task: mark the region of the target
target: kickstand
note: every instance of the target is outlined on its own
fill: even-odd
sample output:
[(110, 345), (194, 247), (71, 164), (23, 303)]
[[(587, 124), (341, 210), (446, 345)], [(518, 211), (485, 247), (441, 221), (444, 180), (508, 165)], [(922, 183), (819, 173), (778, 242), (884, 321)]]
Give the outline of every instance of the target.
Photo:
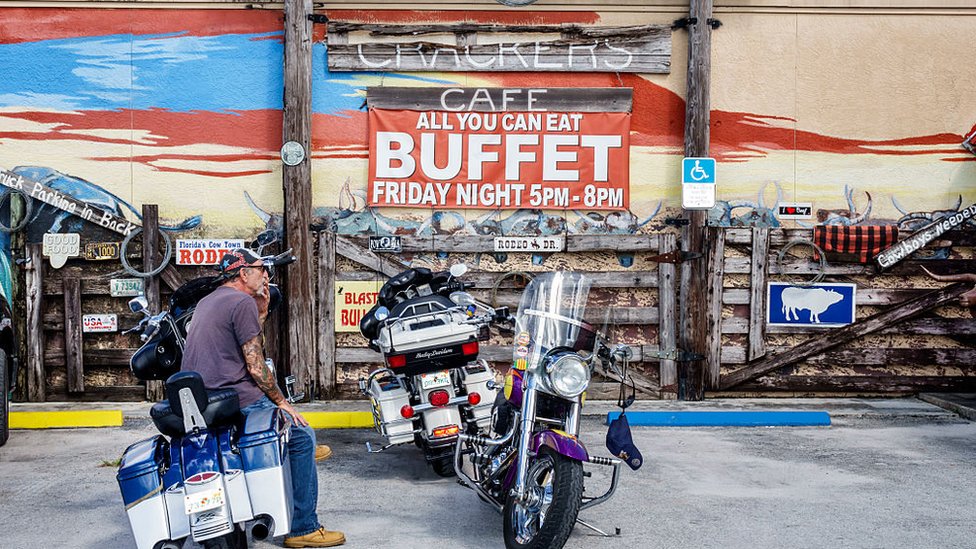
[(615, 534), (610, 534), (605, 532), (593, 525), (588, 523), (577, 517), (576, 522), (589, 529), (599, 534), (604, 537), (612, 537), (620, 535), (620, 528), (615, 528)]
[(393, 446), (395, 445), (393, 444), (388, 444), (384, 446), (377, 450), (373, 450), (372, 447), (371, 443), (367, 441), (365, 444), (367, 449), (368, 454), (369, 453), (379, 453)]

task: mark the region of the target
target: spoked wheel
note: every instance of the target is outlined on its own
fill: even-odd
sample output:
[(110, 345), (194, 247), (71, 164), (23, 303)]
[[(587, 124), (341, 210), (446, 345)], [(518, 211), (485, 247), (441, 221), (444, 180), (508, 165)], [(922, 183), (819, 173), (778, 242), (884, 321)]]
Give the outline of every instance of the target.
[(219, 537), (206, 540), (202, 542), (204, 549), (247, 549), (247, 533), (239, 526), (235, 525), (234, 531)]
[(573, 528), (580, 508), (583, 489), (583, 469), (581, 463), (544, 448), (536, 459), (529, 467), (526, 486), (527, 496), (523, 502), (517, 502), (513, 496), (509, 497), (504, 508), (504, 536), (507, 549), (558, 549), (563, 547)]

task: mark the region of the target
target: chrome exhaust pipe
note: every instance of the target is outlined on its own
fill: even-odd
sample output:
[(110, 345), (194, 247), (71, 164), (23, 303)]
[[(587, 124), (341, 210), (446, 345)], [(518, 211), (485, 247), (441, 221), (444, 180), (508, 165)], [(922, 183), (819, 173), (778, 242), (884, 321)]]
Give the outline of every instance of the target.
[(259, 515), (254, 521), (250, 523), (249, 528), (252, 537), (256, 540), (266, 540), (274, 529), (274, 520), (268, 515)]

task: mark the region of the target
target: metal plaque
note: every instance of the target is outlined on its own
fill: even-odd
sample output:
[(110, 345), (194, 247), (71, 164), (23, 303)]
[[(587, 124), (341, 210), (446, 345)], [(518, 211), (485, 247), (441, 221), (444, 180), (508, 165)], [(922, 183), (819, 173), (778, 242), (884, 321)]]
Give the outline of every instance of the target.
[(398, 253), (402, 252), (402, 244), (400, 236), (394, 236), (369, 236), (369, 250), (375, 252), (385, 252)]
[(144, 294), (144, 279), (140, 278), (125, 278), (121, 279), (110, 279), (110, 295), (113, 297), (134, 297)]
[(99, 242), (97, 243), (86, 243), (84, 253), (84, 258), (88, 260), (107, 260), (118, 259), (120, 254), (120, 242)]
[(118, 331), (118, 323), (116, 314), (84, 314), (82, 320), (82, 326), (83, 332), (114, 332)]

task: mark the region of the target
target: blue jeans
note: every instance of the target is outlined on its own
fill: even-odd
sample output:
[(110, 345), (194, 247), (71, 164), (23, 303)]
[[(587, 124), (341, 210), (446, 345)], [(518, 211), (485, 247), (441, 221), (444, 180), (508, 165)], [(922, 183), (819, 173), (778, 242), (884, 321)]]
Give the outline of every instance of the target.
[[(302, 536), (318, 530), (321, 526), (318, 521), (316, 511), (318, 492), (317, 474), (314, 457), (316, 443), (315, 430), (308, 426), (299, 426), (293, 423), (291, 427), (288, 445), (292, 484), (293, 502), (292, 521), (289, 536)], [(277, 407), (267, 396), (263, 396), (258, 401), (241, 409), (244, 415), (262, 409)]]

